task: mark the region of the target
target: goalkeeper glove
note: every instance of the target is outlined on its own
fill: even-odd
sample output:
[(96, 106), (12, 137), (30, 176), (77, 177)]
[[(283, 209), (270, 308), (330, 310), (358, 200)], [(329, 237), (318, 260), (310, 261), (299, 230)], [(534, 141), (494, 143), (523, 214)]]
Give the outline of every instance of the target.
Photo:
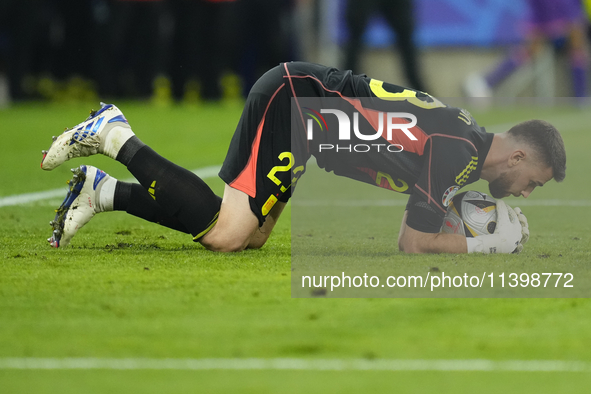
[(513, 209), (513, 210), (517, 216), (522, 227), (521, 233), (522, 237), (520, 242), (516, 249), (512, 252), (517, 254), (519, 253), (523, 250), (523, 246), (529, 239), (529, 230), (528, 223), (527, 219), (519, 207), (517, 207)]
[(520, 215), (502, 201), (498, 200), (496, 208), (497, 212), (497, 225), (494, 233), (490, 235), (482, 235), (471, 238), (467, 238), (467, 245), (468, 253), (473, 253), (478, 252), (487, 254), (492, 253), (519, 253), (523, 247), (520, 242), (524, 236), (522, 233), (525, 227), (529, 236), (529, 231), (527, 227), (527, 220), (520, 210), (519, 211), (526, 226), (522, 226)]
[(521, 244), (525, 244), (529, 239), (529, 230), (528, 223), (527, 219), (519, 207), (514, 208), (514, 210), (517, 216), (522, 227), (522, 237), (520, 242)]

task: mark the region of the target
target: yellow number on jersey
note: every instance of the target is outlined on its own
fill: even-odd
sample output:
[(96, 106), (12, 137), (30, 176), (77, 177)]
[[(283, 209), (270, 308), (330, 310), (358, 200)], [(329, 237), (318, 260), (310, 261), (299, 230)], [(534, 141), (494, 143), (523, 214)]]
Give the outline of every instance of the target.
[(288, 160), (288, 164), (284, 166), (276, 166), (271, 169), (267, 176), (270, 179), (277, 185), (281, 185), (281, 182), (275, 175), (276, 172), (285, 172), (289, 171), (292, 167), (294, 163), (294, 155), (290, 152), (283, 152), (278, 156), (281, 161), (287, 158)]
[(370, 88), (377, 97), (381, 99), (395, 101), (406, 101), (418, 107), (425, 109), (442, 108), (447, 106), (432, 96), (425, 94), (434, 101), (430, 102), (426, 102), (416, 96), (417, 92), (412, 90), (406, 89), (399, 93), (394, 93), (386, 91), (383, 86), (383, 82), (375, 79), (371, 79), (370, 84)]
[(376, 179), (376, 183), (379, 187), (380, 186), (382, 182), (382, 178), (386, 178), (390, 187), (391, 187), (393, 191), (399, 192), (403, 192), (407, 190), (408, 190), (409, 186), (408, 185), (405, 181), (401, 179), (397, 179), (397, 181), (401, 183), (400, 187), (392, 178), (389, 174), (379, 171), (377, 173)]

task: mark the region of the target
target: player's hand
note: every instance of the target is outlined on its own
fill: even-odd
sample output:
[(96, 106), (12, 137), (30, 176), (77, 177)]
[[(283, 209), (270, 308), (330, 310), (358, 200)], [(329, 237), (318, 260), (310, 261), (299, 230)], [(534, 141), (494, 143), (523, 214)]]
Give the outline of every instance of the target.
[(529, 239), (529, 234), (530, 236), (529, 230), (528, 223), (527, 219), (519, 207), (516, 207), (513, 209), (516, 214), (522, 227), (522, 237), (520, 243), (521, 244), (525, 244)]
[[(469, 253), (476, 252), (487, 253), (518, 253), (524, 248), (520, 241), (522, 238), (522, 226), (518, 214), (504, 202), (499, 200), (496, 207), (497, 213), (497, 225), (494, 233), (490, 235), (483, 235), (471, 238), (467, 238), (467, 248)], [(523, 217), (526, 223), (525, 215)]]
[(522, 234), (522, 226), (518, 214), (504, 202), (498, 199), (496, 208), (497, 212), (497, 226), (494, 234), (499, 234), (501, 238), (498, 248), (500, 253), (512, 253), (514, 252), (519, 253), (524, 247), (518, 248), (521, 244)]

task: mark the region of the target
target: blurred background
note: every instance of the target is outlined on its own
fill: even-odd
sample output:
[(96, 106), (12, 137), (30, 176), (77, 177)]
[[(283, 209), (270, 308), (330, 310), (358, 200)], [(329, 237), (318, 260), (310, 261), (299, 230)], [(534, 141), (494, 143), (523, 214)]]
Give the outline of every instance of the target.
[(579, 0), (76, 0), (0, 0), (0, 108), (25, 100), (44, 100), (61, 102), (118, 99), (143, 99), (158, 105), (241, 99), (261, 74), (283, 61), (304, 60), (348, 69), (397, 84), (423, 90), (440, 97), (587, 96), (589, 64), (589, 35), (587, 6)]

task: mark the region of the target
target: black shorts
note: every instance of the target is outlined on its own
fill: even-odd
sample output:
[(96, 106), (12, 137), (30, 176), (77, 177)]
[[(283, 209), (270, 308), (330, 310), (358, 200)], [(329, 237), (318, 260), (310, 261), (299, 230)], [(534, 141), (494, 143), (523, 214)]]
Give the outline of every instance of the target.
[(265, 218), (277, 201), (287, 202), (291, 195), (291, 185), (304, 170), (303, 164), (300, 169), (296, 164), (291, 149), (291, 99), (279, 65), (266, 73), (256, 82), (249, 94), (238, 125), (231, 141), (228, 152), (219, 175), (226, 184), (249, 195), (250, 207), (259, 220), (259, 225), (263, 224)]

